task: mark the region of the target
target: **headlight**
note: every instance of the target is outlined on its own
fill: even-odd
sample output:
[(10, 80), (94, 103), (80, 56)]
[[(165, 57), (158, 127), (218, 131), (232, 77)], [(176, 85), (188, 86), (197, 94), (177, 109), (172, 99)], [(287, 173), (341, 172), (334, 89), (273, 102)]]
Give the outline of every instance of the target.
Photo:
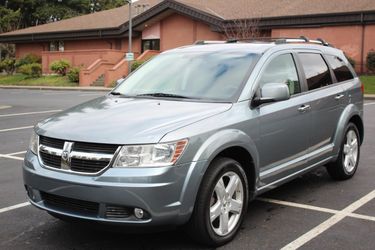
[(188, 142), (189, 141), (185, 139), (177, 142), (146, 145), (139, 145), (123, 146), (120, 151), (114, 163), (113, 167), (148, 167), (169, 166), (174, 164), (179, 158), (182, 154)]
[(38, 151), (38, 136), (35, 132), (33, 129), (33, 131), (30, 139), (29, 148), (33, 153), (37, 155)]

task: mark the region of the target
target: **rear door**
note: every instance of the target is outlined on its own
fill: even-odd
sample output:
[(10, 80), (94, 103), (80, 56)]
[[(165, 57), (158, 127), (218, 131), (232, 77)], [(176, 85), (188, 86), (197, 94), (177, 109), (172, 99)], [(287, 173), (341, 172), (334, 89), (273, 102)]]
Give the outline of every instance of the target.
[(322, 54), (317, 52), (301, 52), (297, 55), (302, 66), (305, 82), (307, 88), (306, 99), (311, 105), (311, 120), (312, 128), (309, 145), (309, 165), (317, 163), (327, 158), (332, 153), (333, 147), (333, 139), (341, 112), (345, 95), (343, 88), (336, 80), (331, 70)]

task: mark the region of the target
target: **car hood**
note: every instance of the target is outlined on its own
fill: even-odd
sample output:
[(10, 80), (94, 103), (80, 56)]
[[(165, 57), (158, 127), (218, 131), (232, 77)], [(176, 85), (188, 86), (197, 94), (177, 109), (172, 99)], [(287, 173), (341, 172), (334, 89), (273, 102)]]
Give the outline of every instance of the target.
[(155, 99), (125, 98), (120, 97), (104, 96), (85, 103), (56, 114), (39, 123), (36, 128), (36, 132), (40, 135), (66, 140), (115, 144), (155, 143), (159, 142), (164, 135), (172, 131), (225, 111), (231, 108), (232, 104), (228, 103), (210, 103)]

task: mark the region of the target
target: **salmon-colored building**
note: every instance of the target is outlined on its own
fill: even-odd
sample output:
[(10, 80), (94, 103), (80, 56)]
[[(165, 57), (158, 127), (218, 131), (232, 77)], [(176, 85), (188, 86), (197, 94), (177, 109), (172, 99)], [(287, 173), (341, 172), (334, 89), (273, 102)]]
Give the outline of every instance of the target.
[[(162, 51), (193, 43), (199, 40), (220, 40), (227, 39), (229, 33), (241, 35), (240, 32), (255, 26), (257, 34), (266, 37), (294, 37), (305, 36), (311, 38), (321, 38), (344, 51), (355, 60), (357, 72), (366, 72), (365, 62), (368, 51), (375, 50), (375, 0), (243, 0), (140, 0), (133, 3), (133, 51), (137, 60), (144, 60)], [(29, 53), (39, 54), (42, 58), (43, 73), (50, 73), (49, 67), (51, 62), (63, 58), (69, 61), (72, 65), (82, 67), (80, 74), (80, 86), (101, 85), (108, 86), (115, 80), (127, 74), (128, 64), (123, 58), (128, 49), (128, 5), (118, 8), (6, 33), (0, 35), (0, 43), (16, 43), (16, 57), (20, 58)]]

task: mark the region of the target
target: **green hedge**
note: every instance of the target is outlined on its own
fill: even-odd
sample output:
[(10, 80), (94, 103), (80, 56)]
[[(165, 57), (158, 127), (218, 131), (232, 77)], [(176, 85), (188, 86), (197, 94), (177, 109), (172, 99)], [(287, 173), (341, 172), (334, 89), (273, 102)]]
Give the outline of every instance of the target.
[(21, 66), (18, 68), (18, 72), (23, 74), (27, 76), (28, 77), (33, 78), (37, 78), (41, 77), (42, 73), (42, 67), (40, 63), (32, 63), (28, 64), (25, 64)]
[(66, 75), (68, 71), (71, 66), (70, 62), (66, 60), (62, 59), (60, 60), (58, 60), (51, 63), (50, 68), (52, 71), (62, 76), (64, 76)]
[(0, 71), (4, 71), (8, 74), (6, 75), (11, 75), (15, 72), (16, 68), (16, 63), (15, 59), (9, 58), (0, 61)]
[(366, 61), (366, 65), (368, 69), (371, 73), (375, 73), (375, 51), (371, 51), (367, 54)]
[(67, 76), (69, 80), (69, 81), (73, 82), (77, 82), (77, 83), (79, 82), (79, 78), (80, 68), (78, 67), (74, 67), (72, 68), (71, 68), (67, 74)]

